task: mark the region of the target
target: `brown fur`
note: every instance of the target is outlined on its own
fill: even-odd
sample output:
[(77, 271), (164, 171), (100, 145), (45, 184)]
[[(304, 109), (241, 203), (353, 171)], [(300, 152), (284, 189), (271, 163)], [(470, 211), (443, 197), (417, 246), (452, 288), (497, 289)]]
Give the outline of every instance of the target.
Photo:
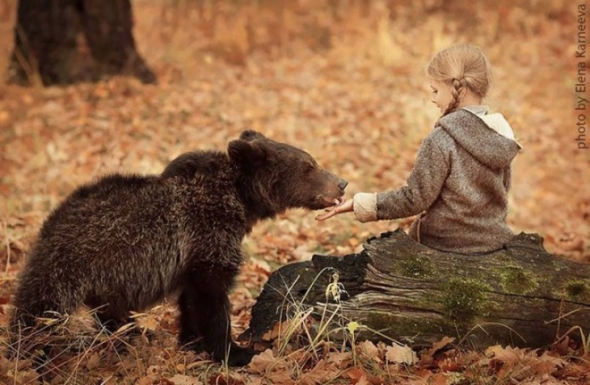
[(323, 209), (343, 195), (346, 182), (320, 167), (309, 154), (292, 146), (276, 142), (253, 131), (245, 131), (240, 138), (229, 143), (227, 154), (220, 152), (193, 152), (182, 155), (170, 163), (160, 176), (111, 175), (77, 189), (45, 221), (22, 274), (14, 302), (15, 308), (11, 326), (33, 326), (36, 318), (51, 311), (63, 314), (74, 312), (80, 304), (103, 308), (99, 315), (102, 321), (117, 324), (124, 321), (130, 310), (139, 311), (176, 292), (180, 293), (179, 299), (181, 332), (179, 338), (181, 344), (199, 350), (211, 352), (216, 360), (224, 359), (229, 350), (229, 365), (244, 365), (250, 360), (252, 353), (231, 343), (228, 293), (242, 262), (241, 241), (258, 220), (273, 217), (289, 208)]

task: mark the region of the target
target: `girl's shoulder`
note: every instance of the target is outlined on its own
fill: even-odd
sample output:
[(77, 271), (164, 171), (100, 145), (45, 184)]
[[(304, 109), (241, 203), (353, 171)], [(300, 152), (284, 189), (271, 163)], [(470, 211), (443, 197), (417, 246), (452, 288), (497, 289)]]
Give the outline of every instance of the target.
[(440, 146), (447, 146), (453, 143), (453, 140), (449, 133), (440, 126), (435, 126), (425, 139), (425, 141), (430, 141)]

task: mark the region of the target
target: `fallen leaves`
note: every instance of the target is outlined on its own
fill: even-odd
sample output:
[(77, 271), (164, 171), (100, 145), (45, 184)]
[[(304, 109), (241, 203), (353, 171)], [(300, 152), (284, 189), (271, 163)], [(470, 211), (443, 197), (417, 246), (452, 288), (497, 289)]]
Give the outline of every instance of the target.
[(264, 352), (260, 353), (252, 358), (252, 360), (248, 366), (250, 370), (254, 373), (262, 374), (266, 372), (270, 368), (277, 365), (277, 360), (274, 356), (273, 350), (267, 348)]
[(333, 365), (327, 363), (324, 359), (320, 359), (314, 367), (310, 370), (301, 374), (297, 380), (297, 383), (304, 385), (311, 385), (327, 383), (337, 377), (340, 372), (340, 370)]
[(382, 353), (374, 343), (370, 341), (366, 340), (361, 342), (357, 344), (356, 348), (358, 352), (369, 359), (378, 363), (382, 363), (383, 361), (382, 357)]
[(197, 379), (196, 378), (180, 374), (177, 374), (172, 377), (168, 379), (173, 385), (202, 385), (202, 382)]
[(375, 376), (368, 373), (363, 369), (354, 367), (346, 371), (345, 375), (350, 379), (350, 383), (354, 385), (385, 385), (391, 383), (380, 376)]
[(284, 359), (279, 359), (275, 357), (272, 349), (268, 349), (254, 357), (248, 367), (251, 373), (262, 375), (261, 376), (268, 379), (273, 383), (282, 384), (280, 383), (290, 384), (294, 383), (291, 377), (293, 362), (289, 366)]
[(401, 346), (402, 345), (393, 344), (393, 346), (388, 346), (386, 349), (386, 358), (388, 362), (403, 364), (412, 365), (418, 362), (418, 356), (409, 346), (405, 345)]
[(351, 364), (353, 358), (351, 352), (332, 352), (332, 353), (328, 355), (327, 361), (329, 364), (333, 364), (336, 368), (341, 369), (343, 369), (347, 367)]
[[(559, 357), (554, 357), (551, 353), (546, 351), (539, 355), (537, 349), (533, 350), (508, 347), (504, 347), (498, 345), (487, 348), (485, 352), (486, 356), (490, 357), (490, 367), (495, 368), (499, 368), (498, 372), (498, 376), (503, 377), (509, 376), (517, 380), (522, 380), (532, 377), (547, 377), (555, 373), (559, 369), (567, 365), (566, 361)], [(499, 361), (500, 365), (494, 361)]]
[(434, 343), (432, 347), (433, 348), (428, 349), (422, 356), (422, 362), (433, 359), (435, 354), (442, 349), (456, 340), (454, 339), (456, 338), (444, 336), (440, 341)]
[[(266, 38), (249, 57), (244, 52), (244, 22), (236, 12), (236, 26), (241, 67), (227, 66), (212, 52), (199, 51), (202, 46), (233, 38), (226, 35), (212, 39), (200, 32), (208, 16), (199, 14), (187, 4), (173, 24), (158, 19), (164, 6), (151, 1), (134, 8), (136, 23), (135, 36), (139, 45), (149, 43), (145, 58), (163, 75), (161, 85), (145, 87), (123, 77), (98, 83), (36, 89), (2, 86), (0, 97), (0, 324), (5, 325), (16, 278), (44, 217), (75, 187), (108, 172), (158, 173), (170, 159), (188, 150), (221, 149), (246, 126), (306, 149), (324, 166), (349, 181), (349, 195), (359, 191), (386, 191), (403, 185), (412, 167), (417, 149), (439, 115), (430, 107), (422, 69), (437, 48), (473, 35), (494, 66), (495, 92), (489, 103), (506, 115), (526, 149), (514, 161), (509, 220), (512, 229), (543, 233), (547, 249), (583, 261), (590, 261), (589, 237), (590, 184), (584, 183), (589, 164), (586, 156), (571, 150), (571, 138), (563, 123), (570, 121), (570, 69), (571, 35), (568, 6), (554, 0), (551, 12), (519, 6), (475, 7), (468, 13), (432, 9), (429, 1), (407, 5), (397, 2), (392, 13), (383, 2), (355, 2), (330, 8), (325, 1), (286, 2), (283, 10), (290, 19), (283, 28), (298, 36), (321, 21), (326, 43), (318, 49), (276, 38), (263, 20), (277, 20), (265, 8), (244, 16), (260, 21), (248, 33)], [(561, 354), (508, 347), (491, 347), (484, 354), (453, 349), (454, 338), (446, 337), (419, 353), (405, 346), (361, 342), (350, 348), (311, 353), (295, 346), (280, 356), (275, 347), (258, 354), (244, 373), (232, 369), (229, 375), (202, 355), (177, 350), (177, 309), (168, 306), (151, 310), (136, 321), (150, 338), (127, 337), (124, 330), (116, 334), (128, 351), (101, 349), (92, 352), (78, 365), (75, 356), (65, 378), (79, 370), (116, 378), (109, 383), (166, 384), (226, 384), (265, 385), (327, 382), (334, 378), (353, 384), (442, 384), (485, 383), (482, 377), (526, 383), (553, 383), (555, 378), (575, 384), (588, 381), (590, 356), (572, 350), (568, 339), (555, 347)], [(232, 295), (234, 334), (245, 328), (257, 293), (277, 265), (310, 259), (314, 253), (344, 254), (356, 251), (367, 237), (400, 226), (407, 228), (413, 219), (360, 224), (348, 215), (317, 224), (309, 212), (293, 210), (271, 222), (259, 223), (244, 243), (248, 257)], [(38, 375), (27, 360), (20, 360), (18, 368), (0, 354), (0, 380), (9, 383), (34, 383)], [(303, 319), (275, 327), (267, 336), (270, 341), (301, 330)], [(218, 1), (215, 20), (225, 19), (234, 9)], [(1, 36), (3, 48), (11, 46), (10, 32)], [(162, 34), (162, 29), (177, 27), (175, 34)], [(465, 2), (450, 2), (449, 7), (461, 8)], [(541, 98), (549, 89), (553, 97)]]

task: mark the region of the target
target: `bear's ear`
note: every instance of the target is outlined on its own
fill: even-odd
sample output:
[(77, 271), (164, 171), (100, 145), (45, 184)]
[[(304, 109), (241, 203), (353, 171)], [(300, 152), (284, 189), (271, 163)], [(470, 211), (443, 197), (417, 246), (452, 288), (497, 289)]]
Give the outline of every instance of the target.
[(267, 156), (267, 152), (260, 142), (244, 140), (240, 139), (231, 141), (228, 145), (228, 153), (231, 160), (238, 164), (246, 166), (253, 166), (260, 162), (265, 160)]
[(242, 132), (240, 136), (240, 139), (248, 141), (251, 141), (257, 139), (261, 139), (265, 138), (264, 135), (256, 131), (252, 130), (249, 129)]

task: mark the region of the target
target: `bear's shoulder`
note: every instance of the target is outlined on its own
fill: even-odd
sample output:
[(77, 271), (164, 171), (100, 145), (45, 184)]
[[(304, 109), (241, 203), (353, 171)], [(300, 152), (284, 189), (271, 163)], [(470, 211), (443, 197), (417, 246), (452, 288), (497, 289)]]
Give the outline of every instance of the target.
[(177, 177), (184, 178), (192, 178), (198, 175), (202, 176), (213, 175), (217, 175), (222, 171), (227, 170), (229, 164), (229, 160), (226, 154), (218, 151), (194, 151), (182, 154), (169, 163), (160, 176), (165, 179)]

